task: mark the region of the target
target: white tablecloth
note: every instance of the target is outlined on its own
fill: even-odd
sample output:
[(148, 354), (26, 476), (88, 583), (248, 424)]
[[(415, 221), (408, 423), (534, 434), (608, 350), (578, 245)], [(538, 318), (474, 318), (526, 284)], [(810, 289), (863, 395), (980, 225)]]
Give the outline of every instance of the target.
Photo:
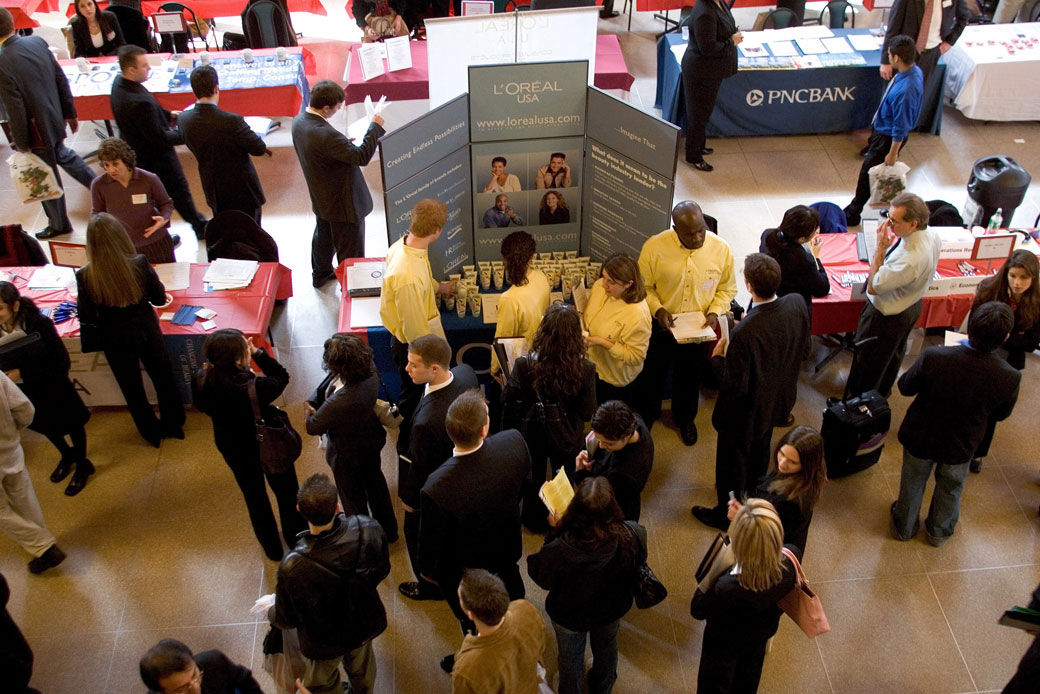
[(947, 67), (945, 82), (945, 99), (969, 118), (998, 121), (1017, 121), (1040, 120), (1040, 52), (1040, 23), (1009, 24), (968, 26), (956, 43), (943, 57)]

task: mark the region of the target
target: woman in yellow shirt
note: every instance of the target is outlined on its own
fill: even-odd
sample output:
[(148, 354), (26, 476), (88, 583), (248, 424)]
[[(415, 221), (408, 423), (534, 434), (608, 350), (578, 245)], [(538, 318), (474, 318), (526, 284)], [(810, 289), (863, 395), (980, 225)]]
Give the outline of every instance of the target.
[(614, 253), (603, 263), (601, 278), (591, 288), (584, 314), (584, 321), (587, 331), (588, 357), (597, 367), (597, 400), (601, 403), (611, 400), (621, 400), (642, 414), (643, 404), (635, 382), (643, 368), (650, 340), (652, 319), (646, 299), (646, 291), (636, 262), (625, 253)]
[[(524, 337), (529, 348), (533, 343), (535, 334), (544, 314), (550, 303), (550, 285), (543, 271), (530, 267), (536, 251), (536, 245), (532, 236), (525, 231), (515, 231), (504, 238), (501, 247), (501, 253), (504, 261), (505, 277), (510, 286), (499, 298), (495, 337)], [(493, 351), (491, 373), (501, 385), (505, 385), (505, 376)]]

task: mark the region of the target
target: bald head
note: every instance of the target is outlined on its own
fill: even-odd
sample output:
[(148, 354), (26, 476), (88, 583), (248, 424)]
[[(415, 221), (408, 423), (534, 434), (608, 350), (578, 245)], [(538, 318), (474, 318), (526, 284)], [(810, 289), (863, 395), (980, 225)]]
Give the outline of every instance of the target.
[(703, 246), (706, 230), (706, 225), (702, 211), (699, 205), (692, 201), (687, 200), (679, 203), (672, 210), (673, 229), (677, 235), (682, 246), (688, 249), (695, 250)]

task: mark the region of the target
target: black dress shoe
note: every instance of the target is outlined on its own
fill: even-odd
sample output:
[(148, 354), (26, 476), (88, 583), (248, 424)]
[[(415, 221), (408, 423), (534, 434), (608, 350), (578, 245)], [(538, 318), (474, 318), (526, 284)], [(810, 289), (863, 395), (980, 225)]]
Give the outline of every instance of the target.
[(69, 483), (65, 490), (65, 495), (72, 497), (81, 492), (86, 485), (89, 478), (95, 471), (93, 464), (87, 458), (77, 463), (75, 473)]
[(713, 148), (707, 147), (703, 147), (701, 150), (701, 154), (704, 155), (710, 155), (714, 152)]
[(50, 477), (51, 482), (55, 483), (59, 483), (65, 479), (71, 472), (74, 465), (75, 461), (67, 459), (63, 457), (55, 468)]
[(846, 217), (846, 222), (848, 227), (860, 226), (861, 221), (861, 214), (853, 212), (847, 207), (842, 210)]
[(705, 161), (703, 160), (699, 160), (693, 161), (687, 160), (692, 166), (698, 170), (705, 172), (710, 172), (714, 170), (714, 167)]
[(441, 669), (445, 672), (450, 674), (453, 669), (455, 658), (455, 654), (451, 654), (441, 659), (440, 664)]
[(690, 423), (681, 425), (680, 432), (683, 443), (688, 446), (692, 446), (695, 445), (698, 439), (698, 432), (695, 423)]
[(178, 427), (175, 429), (171, 429), (167, 431), (163, 434), (163, 438), (171, 438), (181, 440), (185, 440), (185, 435), (182, 427)]
[(716, 508), (712, 508), (701, 506), (692, 506), (691, 511), (692, 515), (703, 524), (722, 530), (727, 530), (729, 526), (729, 522), (725, 515), (719, 512)]
[(335, 273), (330, 273), (316, 278), (312, 278), (312, 286), (315, 288), (320, 288), (329, 282), (335, 279)]
[(619, 16), (619, 12), (613, 10), (609, 11), (600, 11), (600, 18), (605, 19), (610, 19)]
[(865, 157), (868, 153), (870, 149), (869, 143), (863, 147), (859, 152), (860, 157)]
[(979, 474), (981, 472), (982, 462), (981, 458), (976, 457), (971, 460), (969, 465), (969, 469), (971, 473)]
[(60, 564), (66, 558), (66, 554), (56, 545), (52, 545), (44, 554), (31, 560), (28, 564), (28, 570), (34, 574), (40, 574), (47, 570)]
[(425, 582), (412, 581), (399, 584), (398, 589), (401, 594), (410, 599), (418, 601), (429, 600), (439, 600), (443, 599), (441, 591), (435, 587)]
[(71, 232), (61, 231), (48, 227), (43, 230), (34, 234), (37, 239), (45, 240)]
[(174, 248), (179, 247), (181, 243), (181, 237), (177, 234), (171, 234), (170, 236), (172, 244), (173, 244)]

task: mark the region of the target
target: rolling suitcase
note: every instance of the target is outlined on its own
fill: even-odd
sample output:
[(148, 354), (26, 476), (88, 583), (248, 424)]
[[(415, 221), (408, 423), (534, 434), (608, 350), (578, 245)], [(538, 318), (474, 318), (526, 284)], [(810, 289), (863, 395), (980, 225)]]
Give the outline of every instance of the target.
[[(846, 384), (846, 389), (841, 400), (829, 398), (823, 416), (821, 435), (824, 441), (824, 452), (828, 477), (833, 479), (849, 475), (870, 467), (879, 460), (891, 422), (891, 413), (886, 398), (876, 390), (871, 390), (850, 399)], [(853, 367), (861, 345), (876, 338), (869, 338), (856, 344), (853, 360)]]

